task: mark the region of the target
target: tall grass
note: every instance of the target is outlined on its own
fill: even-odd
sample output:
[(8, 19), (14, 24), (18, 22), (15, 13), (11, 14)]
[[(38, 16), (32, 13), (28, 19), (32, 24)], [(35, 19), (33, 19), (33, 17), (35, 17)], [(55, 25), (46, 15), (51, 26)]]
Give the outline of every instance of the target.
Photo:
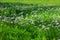
[(60, 8), (60, 7), (51, 7), (53, 6), (49, 7), (43, 6), (33, 5), (27, 6), (29, 5), (23, 5), (19, 4), (21, 5), (17, 4), (18, 5), (14, 4), (2, 4), (0, 7), (0, 39), (5, 40), (58, 40), (60, 38), (59, 34), (60, 36), (60, 10), (59, 12)]

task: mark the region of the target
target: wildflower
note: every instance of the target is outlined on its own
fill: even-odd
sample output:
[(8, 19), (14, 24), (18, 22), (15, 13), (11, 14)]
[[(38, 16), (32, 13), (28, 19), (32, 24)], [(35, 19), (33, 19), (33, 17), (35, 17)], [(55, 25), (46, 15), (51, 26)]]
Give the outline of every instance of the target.
[(59, 38), (58, 40), (60, 40)]
[(35, 10), (34, 10), (30, 13), (35, 13)]
[(2, 18), (2, 22), (5, 22), (7, 20), (3, 19)]
[(22, 18), (23, 18), (23, 15), (19, 16)]
[(22, 17), (16, 17), (16, 19), (20, 19)]
[(59, 20), (55, 20), (56, 24), (58, 21)]
[(48, 24), (48, 26), (53, 26), (50, 24)]
[(11, 17), (11, 19), (15, 19), (15, 17)]
[(44, 25), (44, 21), (42, 19), (42, 25)]
[(49, 27), (48, 27), (46, 28), (45, 29), (45, 30), (49, 30)]
[(42, 24), (42, 28), (45, 28), (47, 26), (43, 25)]
[(60, 25), (59, 26), (60, 28)]
[(31, 19), (31, 24), (35, 24), (33, 19), (32, 21)]
[(14, 20), (14, 24), (18, 23), (18, 21), (16, 20)]
[(22, 7), (21, 10), (26, 10), (26, 7)]
[(16, 16), (15, 12), (13, 15)]
[(60, 25), (59, 24), (58, 20), (55, 20), (56, 25)]
[(28, 20), (27, 16), (25, 19), (26, 20)]
[(29, 21), (31, 24), (35, 24), (35, 21), (33, 20), (29, 20)]
[(19, 25), (23, 26), (25, 24), (22, 22), (18, 22)]
[(3, 17), (1, 16), (0, 16), (1, 19)]
[(43, 10), (43, 8), (38, 8), (41, 10)]
[(58, 26), (54, 26), (57, 28), (59, 28), (60, 26), (59, 24)]
[(59, 25), (59, 23), (56, 23), (56, 25)]
[(42, 18), (40, 17), (42, 16), (38, 15), (38, 19)]

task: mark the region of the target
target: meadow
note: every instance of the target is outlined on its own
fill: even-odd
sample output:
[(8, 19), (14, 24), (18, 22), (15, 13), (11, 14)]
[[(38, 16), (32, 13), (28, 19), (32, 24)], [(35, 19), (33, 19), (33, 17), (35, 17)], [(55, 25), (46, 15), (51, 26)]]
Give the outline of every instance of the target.
[[(41, 1), (34, 2), (34, 0), (30, 2), (30, 0), (28, 1), (29, 0), (25, 1), (20, 0), (14, 1), (15, 0), (11, 1), (13, 0), (8, 1), (10, 0), (3, 1), (5, 0), (1, 0), (0, 3), (1, 1), (0, 6), (0, 40), (60, 40), (60, 8), (59, 4), (57, 6), (57, 2), (58, 4), (59, 2), (59, 0), (58, 1), (56, 0), (55, 1), (53, 0), (48, 1), (48, 2), (46, 1), (48, 0), (43, 1), (45, 0), (43, 0), (40, 2)], [(49, 4), (46, 5), (46, 3), (47, 3), (49, 2)], [(50, 4), (51, 2), (51, 6)], [(17, 3), (18, 2), (20, 3)]]

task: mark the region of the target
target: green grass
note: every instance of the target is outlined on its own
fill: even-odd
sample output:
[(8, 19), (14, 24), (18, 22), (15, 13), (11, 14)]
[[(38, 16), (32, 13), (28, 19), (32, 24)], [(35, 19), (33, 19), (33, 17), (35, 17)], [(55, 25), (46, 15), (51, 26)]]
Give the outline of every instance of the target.
[[(0, 8), (0, 39), (5, 40), (58, 40), (60, 37), (60, 10), (59, 12), (60, 8), (60, 7), (50, 6), (49, 7), (47, 6), (48, 7), (44, 6), (33, 5), (29, 5), (21, 4), (23, 5), (15, 4), (11, 4), (7, 3), (5, 4), (5, 3), (1, 5)], [(4, 4), (6, 6), (3, 7)]]
[(19, 3), (30, 4), (36, 4), (47, 5), (54, 5), (59, 6), (60, 4), (60, 0), (0, 0), (0, 2), (8, 2), (15, 3)]

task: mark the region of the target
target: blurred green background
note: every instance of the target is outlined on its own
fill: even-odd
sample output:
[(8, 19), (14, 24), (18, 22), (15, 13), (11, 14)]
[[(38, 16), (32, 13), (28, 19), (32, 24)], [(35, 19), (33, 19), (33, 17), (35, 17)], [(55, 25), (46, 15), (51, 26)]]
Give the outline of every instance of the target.
[(30, 4), (37, 4), (48, 5), (54, 5), (59, 6), (60, 4), (60, 0), (0, 0), (0, 2), (8, 2), (15, 3), (19, 3)]

